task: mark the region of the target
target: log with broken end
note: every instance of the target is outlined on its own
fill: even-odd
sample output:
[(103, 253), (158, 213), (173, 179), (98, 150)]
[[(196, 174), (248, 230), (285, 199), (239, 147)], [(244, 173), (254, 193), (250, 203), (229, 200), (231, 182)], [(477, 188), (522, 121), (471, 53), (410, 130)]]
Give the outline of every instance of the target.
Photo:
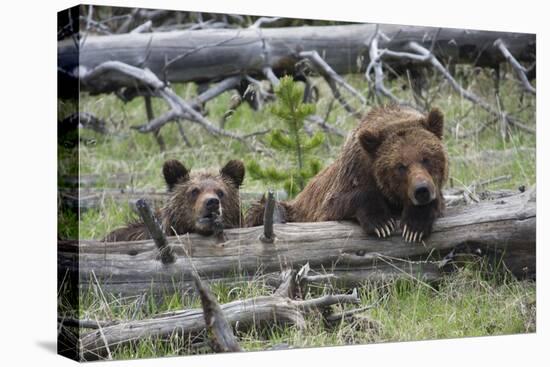
[[(90, 70), (107, 61), (115, 60), (152, 71), (158, 78), (171, 83), (184, 82), (213, 82), (244, 73), (254, 76), (262, 76), (266, 67), (271, 68), (276, 76), (293, 73), (301, 51), (317, 51), (337, 74), (344, 74), (361, 72), (358, 60), (367, 55), (365, 43), (378, 31), (386, 35), (379, 43), (379, 48), (401, 52), (406, 51), (407, 42), (414, 41), (433, 51), (435, 57), (459, 63), (473, 63), (478, 66), (493, 66), (506, 60), (499, 49), (492, 46), (496, 39), (502, 39), (510, 52), (519, 62), (534, 62), (535, 34), (499, 32), (412, 26), (364, 24), (349, 25), (272, 28), (259, 29), (229, 29), (142, 33), (101, 36), (87, 36), (86, 41), (81, 49), (70, 39), (59, 42), (58, 49), (59, 72), (72, 76), (78, 68)], [(98, 85), (84, 85), (80, 87), (98, 93), (112, 91), (121, 87), (135, 87), (135, 82), (109, 77), (109, 83)], [(396, 58), (385, 62), (390, 67), (407, 64), (408, 60)], [(80, 57), (73, 57), (79, 52)]]
[(68, 272), (80, 277), (80, 290), (85, 291), (91, 284), (92, 274), (96, 276), (104, 292), (117, 295), (158, 294), (169, 292), (183, 292), (193, 289), (190, 270), (192, 263), (206, 281), (236, 284), (261, 279), (276, 284), (281, 267), (295, 268), (310, 262), (312, 276), (319, 275), (319, 282), (331, 281), (344, 286), (355, 286), (366, 281), (383, 281), (397, 277), (415, 278), (430, 282), (441, 278), (442, 272), (439, 261), (456, 247), (465, 245), (482, 249), (484, 253), (490, 252), (503, 261), (513, 274), (522, 277), (535, 278), (536, 196), (533, 188), (524, 193), (469, 205), (448, 208), (445, 216), (436, 220), (430, 237), (423, 239), (423, 244), (410, 244), (403, 241), (399, 232), (388, 239), (380, 239), (366, 236), (357, 224), (350, 222), (330, 222), (274, 224), (275, 241), (267, 244), (260, 240), (265, 228), (259, 227), (224, 230), (225, 240), (221, 243), (215, 238), (192, 234), (168, 238), (168, 243), (174, 252), (175, 262), (166, 265), (158, 260), (158, 249), (152, 240), (129, 242), (105, 243), (97, 241), (59, 242), (58, 253), (60, 279)]

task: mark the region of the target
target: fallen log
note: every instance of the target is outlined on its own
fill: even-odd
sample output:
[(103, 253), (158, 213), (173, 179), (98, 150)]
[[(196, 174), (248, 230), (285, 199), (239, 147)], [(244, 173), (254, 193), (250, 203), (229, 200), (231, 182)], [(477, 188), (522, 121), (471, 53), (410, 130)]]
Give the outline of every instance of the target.
[[(81, 334), (79, 341), (79, 354), (81, 362), (105, 358), (113, 349), (140, 339), (157, 338), (168, 338), (177, 333), (184, 340), (203, 340), (205, 330), (217, 326), (208, 324), (205, 319), (216, 323), (216, 319), (211, 319), (211, 311), (204, 309), (205, 304), (210, 306), (212, 301), (217, 309), (215, 312), (224, 319), (223, 331), (216, 331), (218, 338), (222, 333), (229, 334), (224, 336), (231, 340), (229, 349), (223, 348), (215, 351), (241, 351), (229, 325), (234, 328), (238, 322), (240, 329), (260, 326), (264, 324), (292, 324), (299, 328), (305, 328), (305, 315), (312, 312), (325, 311), (328, 321), (335, 319), (341, 319), (346, 315), (326, 313), (330, 306), (340, 304), (360, 304), (356, 289), (350, 294), (331, 294), (315, 298), (302, 300), (296, 298), (308, 270), (299, 272), (287, 269), (280, 274), (281, 284), (277, 290), (271, 296), (262, 296), (234, 301), (220, 306), (210, 293), (209, 300), (201, 299), (203, 308), (197, 309), (180, 310), (157, 315), (149, 319), (128, 321), (106, 326), (97, 330)], [(212, 348), (222, 347), (218, 345)]]
[[(355, 24), (351, 25), (273, 28), (217, 29), (96, 36), (88, 35), (77, 51), (77, 45), (71, 38), (58, 42), (58, 72), (65, 77), (72, 76), (76, 78), (85, 71), (89, 71), (106, 62), (114, 60), (136, 67), (148, 69), (165, 82), (216, 82), (238, 74), (271, 79), (288, 73), (293, 75), (296, 71), (296, 63), (302, 59), (299, 54), (303, 51), (316, 51), (337, 74), (364, 72), (369, 57), (367, 43), (378, 30), (385, 35), (377, 45), (382, 49), (390, 49), (394, 51), (406, 51), (406, 46), (413, 41), (433, 51), (435, 57), (442, 60), (451, 60), (455, 63), (467, 62), (479, 66), (494, 66), (507, 60), (500, 50), (492, 46), (497, 39), (504, 41), (509, 52), (519, 61), (534, 62), (535, 34), (510, 33), (444, 28), (392, 25)], [(124, 87), (135, 87), (135, 83), (105, 73), (103, 83), (90, 84), (82, 83), (81, 88), (94, 93), (112, 92)], [(385, 61), (388, 66), (402, 65), (411, 61), (398, 58)]]
[(84, 291), (93, 286), (100, 286), (103, 292), (118, 295), (183, 293), (194, 288), (191, 273), (192, 264), (206, 281), (214, 282), (240, 283), (264, 277), (267, 282), (272, 281), (283, 268), (295, 268), (309, 263), (324, 284), (328, 279), (344, 286), (353, 286), (368, 280), (378, 281), (398, 277), (412, 277), (427, 281), (438, 280), (444, 271), (438, 262), (456, 248), (468, 247), (470, 252), (492, 254), (491, 259), (501, 260), (512, 273), (519, 277), (535, 278), (536, 195), (534, 188), (524, 193), (490, 201), (448, 208), (446, 215), (436, 221), (432, 235), (421, 245), (406, 244), (396, 232), (390, 239), (377, 239), (366, 236), (358, 225), (350, 222), (331, 222), (274, 224), (274, 243), (263, 243), (260, 238), (264, 231), (263, 227), (232, 229), (224, 232), (225, 241), (193, 234), (167, 238), (177, 261), (164, 265), (158, 259), (158, 248), (152, 241), (105, 243), (97, 241), (59, 241), (58, 249), (59, 278), (63, 280), (68, 272), (71, 279), (79, 279), (79, 288)]

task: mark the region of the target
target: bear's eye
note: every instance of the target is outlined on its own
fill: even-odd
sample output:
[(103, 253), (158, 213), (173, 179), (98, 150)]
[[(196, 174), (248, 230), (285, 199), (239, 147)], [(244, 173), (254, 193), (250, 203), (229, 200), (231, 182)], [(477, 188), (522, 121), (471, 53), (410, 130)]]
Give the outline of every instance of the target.
[(397, 168), (398, 172), (401, 174), (405, 174), (407, 170), (407, 167), (405, 165), (401, 164), (399, 164)]
[(221, 190), (217, 190), (216, 195), (217, 193), (217, 195), (220, 199), (224, 196), (224, 192)]
[(429, 165), (430, 163), (430, 162), (429, 158), (423, 158), (421, 162), (422, 162), (423, 165)]
[(197, 188), (193, 188), (195, 189), (192, 189), (190, 193), (192, 197), (194, 197), (198, 196), (198, 195), (200, 192), (201, 191)]

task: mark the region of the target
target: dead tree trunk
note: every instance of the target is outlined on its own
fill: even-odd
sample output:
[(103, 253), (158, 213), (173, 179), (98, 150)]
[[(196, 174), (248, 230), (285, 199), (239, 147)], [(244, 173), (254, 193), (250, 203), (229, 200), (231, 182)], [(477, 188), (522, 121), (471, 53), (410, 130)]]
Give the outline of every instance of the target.
[(63, 242), (58, 243), (58, 257), (60, 280), (68, 272), (80, 280), (80, 287), (85, 290), (97, 281), (105, 293), (131, 295), (147, 293), (184, 292), (193, 288), (191, 273), (192, 264), (205, 280), (234, 283), (245, 282), (259, 277), (258, 268), (267, 281), (277, 279), (281, 268), (297, 268), (307, 263), (322, 275), (328, 273), (337, 283), (347, 286), (370, 280), (383, 280), (394, 277), (416, 277), (429, 281), (438, 280), (443, 272), (441, 260), (450, 253), (461, 252), (488, 254), (495, 261), (501, 260), (514, 275), (535, 278), (536, 198), (534, 189), (522, 194), (464, 206), (449, 208), (445, 216), (436, 221), (432, 235), (421, 245), (412, 245), (404, 242), (398, 232), (388, 239), (381, 240), (366, 236), (358, 225), (348, 222), (301, 223), (274, 224), (274, 243), (263, 243), (260, 238), (265, 230), (261, 227), (228, 230), (224, 233), (226, 240), (220, 243), (216, 238), (191, 234), (167, 239), (176, 257), (175, 263), (165, 264), (158, 260), (158, 247), (151, 241), (103, 243), (97, 241)]
[[(459, 94), (503, 121), (531, 133), (536, 132), (533, 128), (461, 87), (443, 65), (447, 63), (467, 63), (478, 66), (496, 67), (502, 62), (511, 62), (521, 79), (525, 83), (527, 70), (519, 61), (534, 61), (536, 35), (441, 28), (368, 24), (339, 26), (271, 28), (252, 27), (241, 29), (200, 30), (163, 33), (132, 33), (121, 35), (87, 36), (79, 44), (70, 39), (58, 43), (58, 74), (65, 79), (78, 79), (80, 88), (93, 94), (115, 92), (125, 100), (141, 95), (161, 97), (170, 107), (169, 111), (145, 124), (132, 127), (143, 133), (157, 132), (165, 124), (186, 119), (202, 125), (210, 134), (236, 139), (247, 145), (245, 137), (217, 128), (199, 112), (201, 104), (230, 89), (238, 89), (248, 83), (258, 84), (258, 79), (266, 79), (275, 87), (281, 75), (292, 75), (307, 82), (306, 70), (314, 70), (326, 80), (336, 100), (352, 115), (359, 118), (365, 113), (366, 98), (339, 75), (366, 71), (367, 80), (371, 69), (375, 71), (375, 91), (396, 102), (414, 107), (408, 102), (397, 99), (384, 85), (382, 64), (396, 71), (431, 65), (442, 74)], [(191, 101), (183, 101), (170, 87), (170, 83), (191, 81), (204, 85), (217, 83)], [(358, 106), (349, 102), (343, 92), (360, 102)], [(311, 116), (310, 120), (319, 124), (319, 116)], [(262, 147), (248, 146), (256, 151), (265, 151)], [(527, 82), (526, 88), (534, 94), (534, 88)], [(257, 93), (260, 98), (266, 93)]]
[[(415, 42), (431, 50), (436, 58), (460, 63), (465, 62), (480, 66), (493, 66), (507, 60), (501, 51), (492, 45), (499, 38), (507, 45), (507, 50), (518, 61), (534, 61), (535, 34), (510, 33), (443, 28), (388, 25), (360, 24), (357, 25), (273, 28), (257, 28), (181, 31), (161, 33), (137, 33), (103, 36), (87, 36), (80, 46), (80, 57), (75, 57), (78, 45), (71, 39), (59, 42), (58, 59), (59, 71), (64, 76), (71, 75), (78, 77), (79, 72), (88, 71), (108, 61), (114, 60), (136, 67), (149, 69), (163, 82), (214, 82), (236, 75), (246, 75), (269, 79), (287, 73), (293, 75), (296, 70), (296, 63), (302, 59), (300, 53), (304, 51), (317, 51), (328, 65), (339, 75), (364, 71), (368, 58), (368, 42), (375, 36), (377, 29), (386, 36), (378, 41), (378, 48), (396, 51), (407, 51), (407, 44)], [(116, 91), (122, 87), (134, 87), (125, 79), (105, 77), (105, 83), (89, 85), (83, 83), (80, 88), (96, 93)], [(384, 62), (389, 65), (402, 65), (411, 61), (398, 58)]]

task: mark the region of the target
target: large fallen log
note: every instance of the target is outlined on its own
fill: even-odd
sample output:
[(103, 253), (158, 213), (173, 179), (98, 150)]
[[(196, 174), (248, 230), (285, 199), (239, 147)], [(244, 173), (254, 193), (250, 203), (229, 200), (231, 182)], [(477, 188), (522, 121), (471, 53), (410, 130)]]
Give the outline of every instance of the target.
[[(377, 31), (377, 24), (357, 24), (351, 25), (273, 28), (216, 29), (151, 33), (136, 33), (102, 36), (87, 36), (79, 46), (71, 39), (60, 41), (58, 45), (58, 72), (64, 77), (75, 77), (108, 61), (114, 60), (136, 67), (149, 69), (163, 82), (213, 82), (237, 75), (259, 76), (270, 80), (285, 73), (296, 74), (298, 61), (303, 59), (302, 51), (316, 51), (337, 74), (364, 72), (369, 59), (368, 44)], [(405, 51), (408, 44), (413, 41), (432, 51), (438, 59), (460, 63), (465, 62), (480, 66), (494, 66), (508, 60), (494, 44), (498, 38), (506, 45), (507, 49), (519, 62), (534, 62), (536, 38), (534, 34), (509, 33), (443, 28), (391, 25), (380, 25), (379, 31), (386, 35), (377, 42), (380, 49), (390, 49), (394, 51)], [(120, 79), (115, 73), (102, 76), (104, 82), (91, 84), (81, 83), (81, 89), (97, 93), (113, 92), (123, 87), (135, 87), (135, 81), (128, 85), (128, 79)], [(390, 58), (384, 62), (389, 66), (402, 65), (412, 62), (401, 58)]]
[(168, 242), (176, 256), (176, 262), (169, 264), (161, 263), (156, 245), (151, 241), (104, 243), (96, 241), (59, 241), (58, 249), (59, 279), (64, 279), (68, 273), (70, 279), (79, 279), (80, 290), (100, 286), (103, 292), (117, 295), (158, 294), (193, 290), (191, 271), (193, 265), (206, 281), (234, 283), (245, 282), (264, 276), (267, 281), (277, 279), (282, 268), (295, 268), (309, 263), (312, 269), (320, 274), (320, 279), (326, 281), (327, 277), (342, 285), (349, 286), (369, 280), (383, 280), (396, 277), (414, 277), (428, 281), (438, 280), (444, 271), (441, 261), (446, 255), (464, 250), (473, 254), (490, 254), (493, 261), (501, 260), (512, 273), (520, 277), (535, 278), (536, 202), (535, 190), (531, 188), (528, 192), (491, 201), (449, 208), (445, 217), (436, 220), (432, 234), (423, 245), (412, 245), (404, 242), (398, 232), (390, 238), (382, 240), (366, 236), (358, 225), (347, 222), (291, 223), (274, 225), (274, 243), (261, 242), (262, 227), (226, 230), (224, 240), (192, 234), (168, 238)]

